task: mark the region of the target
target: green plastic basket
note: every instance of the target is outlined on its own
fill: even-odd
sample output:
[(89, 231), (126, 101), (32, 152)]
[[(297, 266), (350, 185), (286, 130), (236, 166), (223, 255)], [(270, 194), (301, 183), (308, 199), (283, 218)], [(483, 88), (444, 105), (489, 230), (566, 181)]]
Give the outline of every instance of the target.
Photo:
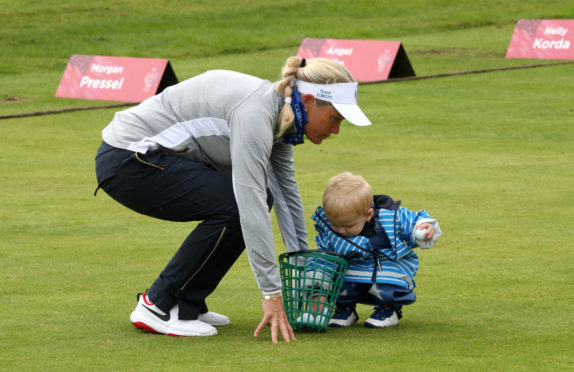
[(305, 250), (301, 251), (284, 253), (279, 256), (283, 301), (288, 320), (294, 330), (325, 331), (334, 312), (337, 299), (339, 295), (348, 266), (348, 263), (344, 257), (336, 253), (318, 250)]

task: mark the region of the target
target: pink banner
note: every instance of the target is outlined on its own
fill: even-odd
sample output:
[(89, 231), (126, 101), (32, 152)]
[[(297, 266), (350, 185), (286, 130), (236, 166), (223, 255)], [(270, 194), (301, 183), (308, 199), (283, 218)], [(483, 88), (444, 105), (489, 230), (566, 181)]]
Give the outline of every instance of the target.
[(56, 93), (56, 97), (62, 97), (95, 100), (102, 100), (126, 102), (140, 102), (164, 89), (168, 86), (177, 83), (177, 79), (167, 59), (136, 58), (80, 55), (72, 55), (61, 80)]
[(506, 58), (550, 59), (574, 59), (574, 20), (519, 20), (516, 25), (511, 41), (506, 54)]
[(304, 58), (326, 57), (337, 61), (346, 66), (351, 72), (356, 80), (360, 82), (369, 82), (386, 80), (390, 77), (395, 77), (414, 76), (414, 72), (403, 48), (401, 42), (393, 41), (377, 41), (355, 40), (333, 39), (318, 39), (306, 38), (302, 41), (297, 56)]

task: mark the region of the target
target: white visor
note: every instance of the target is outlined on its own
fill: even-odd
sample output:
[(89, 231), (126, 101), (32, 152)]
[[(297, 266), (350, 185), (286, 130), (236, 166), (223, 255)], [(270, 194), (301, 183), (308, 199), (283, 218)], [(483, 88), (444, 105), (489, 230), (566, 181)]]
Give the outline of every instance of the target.
[(310, 83), (299, 80), (295, 80), (296, 86), (298, 90), (301, 94), (311, 94), (317, 99), (330, 102), (341, 115), (352, 124), (359, 126), (367, 126), (372, 125), (370, 121), (362, 111), (357, 104), (357, 92), (358, 82), (327, 84), (318, 84)]

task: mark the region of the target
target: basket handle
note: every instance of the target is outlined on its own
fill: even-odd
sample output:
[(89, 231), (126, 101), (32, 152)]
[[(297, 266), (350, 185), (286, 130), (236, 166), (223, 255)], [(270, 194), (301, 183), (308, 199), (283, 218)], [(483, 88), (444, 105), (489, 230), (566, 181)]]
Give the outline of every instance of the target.
[(339, 253), (333, 251), (329, 251), (317, 249), (307, 249), (303, 250), (287, 252), (285, 253), (285, 257), (289, 257), (296, 254), (305, 253), (324, 253), (345, 259), (347, 258), (343, 255)]

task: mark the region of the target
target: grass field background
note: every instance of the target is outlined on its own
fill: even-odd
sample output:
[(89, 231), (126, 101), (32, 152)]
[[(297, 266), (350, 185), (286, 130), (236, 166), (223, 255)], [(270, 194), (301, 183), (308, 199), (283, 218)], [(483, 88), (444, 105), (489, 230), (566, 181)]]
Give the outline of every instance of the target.
[[(295, 150), (297, 177), (307, 213), (309, 242), (313, 244), (312, 214), (330, 177), (345, 170), (364, 175), (377, 193), (390, 193), (411, 210), (426, 209), (440, 221), (444, 235), (434, 249), (420, 252), (421, 267), (416, 278), (418, 302), (406, 308), (399, 327), (380, 331), (361, 326), (371, 308), (359, 306), (360, 323), (347, 329), (330, 329), (323, 334), (297, 333), (297, 342), (272, 345), (268, 330), (257, 340), (251, 336), (261, 317), (260, 295), (244, 253), (209, 300), (210, 309), (227, 314), (233, 324), (219, 329), (219, 336), (206, 338), (177, 338), (145, 334), (134, 329), (128, 319), (135, 305), (135, 294), (148, 287), (195, 224), (162, 222), (133, 213), (114, 202), (102, 191), (95, 197), (94, 154), (101, 140), (100, 130), (113, 118), (113, 108), (53, 115), (0, 120), (0, 254), (2, 265), (0, 290), (0, 371), (128, 370), (277, 371), (320, 370), (574, 370), (573, 230), (569, 225), (574, 216), (574, 64), (394, 83), (361, 85), (358, 100), (375, 125), (362, 129), (344, 123), (340, 134), (318, 146), (308, 143)], [(285, 58), (295, 54), (303, 37), (401, 40), (417, 75), (532, 64), (542, 61), (504, 59), (505, 53), (517, 19), (574, 19), (574, 5), (569, 1), (357, 1), (348, 3), (328, 1), (152, 1), (3, 1), (0, 10), (0, 115), (107, 104), (111, 103), (54, 98), (55, 91), (71, 54), (112, 55), (169, 59), (180, 81), (211, 68), (228, 68), (276, 81)], [(276, 233), (276, 253), (285, 251)]]

